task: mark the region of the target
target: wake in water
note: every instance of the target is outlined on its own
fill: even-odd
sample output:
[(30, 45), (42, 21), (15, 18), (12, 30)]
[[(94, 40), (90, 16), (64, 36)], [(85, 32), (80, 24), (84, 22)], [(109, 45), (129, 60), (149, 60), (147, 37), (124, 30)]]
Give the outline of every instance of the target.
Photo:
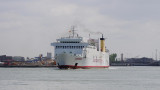
[(113, 70), (123, 68), (121, 67), (110, 67), (105, 69), (109, 69)]

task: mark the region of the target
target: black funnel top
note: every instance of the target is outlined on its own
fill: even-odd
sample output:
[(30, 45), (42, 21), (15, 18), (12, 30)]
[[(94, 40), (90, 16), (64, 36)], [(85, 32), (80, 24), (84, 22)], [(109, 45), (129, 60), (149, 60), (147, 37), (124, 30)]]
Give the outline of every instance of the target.
[(103, 38), (103, 34), (102, 33), (102, 38), (99, 39), (101, 40), (105, 40), (105, 38)]

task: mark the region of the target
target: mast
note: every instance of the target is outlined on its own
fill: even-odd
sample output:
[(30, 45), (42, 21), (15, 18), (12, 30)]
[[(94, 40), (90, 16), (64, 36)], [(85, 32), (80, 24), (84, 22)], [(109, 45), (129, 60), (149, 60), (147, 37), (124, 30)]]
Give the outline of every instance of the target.
[(75, 26), (72, 26), (72, 32), (74, 38), (75, 32)]
[(74, 31), (74, 25), (72, 29), (73, 33), (73, 37), (74, 37), (74, 33), (75, 29)]

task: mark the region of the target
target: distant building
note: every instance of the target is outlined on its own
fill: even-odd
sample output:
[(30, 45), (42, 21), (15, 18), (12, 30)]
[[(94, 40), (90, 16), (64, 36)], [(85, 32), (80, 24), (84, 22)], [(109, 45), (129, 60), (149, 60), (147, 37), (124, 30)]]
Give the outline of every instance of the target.
[(139, 63), (144, 64), (148, 64), (153, 62), (155, 61), (151, 58), (148, 58), (144, 57), (142, 58), (130, 58), (125, 61), (127, 63), (132, 63), (137, 64), (135, 63), (139, 64), (137, 63), (141, 64)]
[(123, 63), (123, 52), (121, 55), (121, 60)]
[(52, 59), (52, 53), (47, 52), (47, 57), (48, 59)]
[(0, 59), (1, 62), (10, 61), (25, 61), (25, 58), (20, 56), (11, 56), (2, 55), (1, 54)]
[(1, 63), (2, 62), (7, 61), (12, 61), (12, 56), (1, 55), (0, 58)]
[(20, 56), (14, 56), (11, 58), (15, 61), (25, 61), (25, 58)]

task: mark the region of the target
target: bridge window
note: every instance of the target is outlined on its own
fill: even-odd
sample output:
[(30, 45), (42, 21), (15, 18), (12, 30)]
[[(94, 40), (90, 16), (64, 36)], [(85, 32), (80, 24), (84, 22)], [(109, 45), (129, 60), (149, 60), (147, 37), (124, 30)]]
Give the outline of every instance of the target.
[(55, 46), (56, 49), (61, 49), (59, 48), (68, 49), (81, 49), (85, 47), (86, 46)]

